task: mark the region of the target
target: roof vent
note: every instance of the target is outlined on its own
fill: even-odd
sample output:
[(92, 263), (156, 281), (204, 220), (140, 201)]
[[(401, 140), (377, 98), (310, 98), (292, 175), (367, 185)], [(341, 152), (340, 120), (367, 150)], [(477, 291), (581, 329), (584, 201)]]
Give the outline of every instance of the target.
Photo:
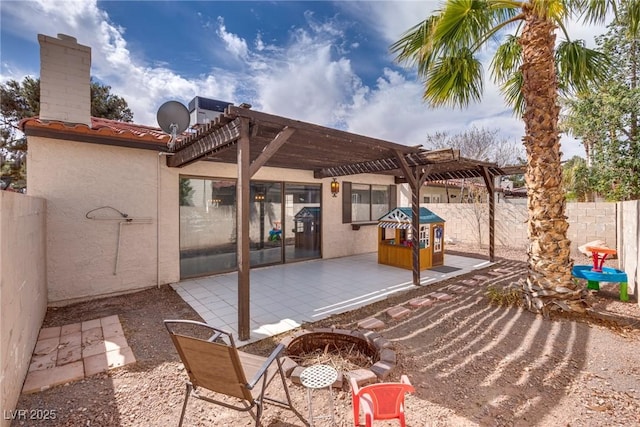
[(226, 107), (233, 103), (197, 96), (189, 102), (188, 108), (192, 125), (200, 125), (208, 123), (212, 121), (217, 117), (223, 114)]

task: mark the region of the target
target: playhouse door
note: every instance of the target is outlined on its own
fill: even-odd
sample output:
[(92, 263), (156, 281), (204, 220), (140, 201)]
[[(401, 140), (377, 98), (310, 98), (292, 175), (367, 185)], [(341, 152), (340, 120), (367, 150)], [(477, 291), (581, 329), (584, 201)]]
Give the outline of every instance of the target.
[(432, 227), (432, 240), (433, 244), (432, 261), (432, 266), (436, 266), (443, 265), (444, 257), (443, 246), (444, 232), (444, 228), (440, 223)]

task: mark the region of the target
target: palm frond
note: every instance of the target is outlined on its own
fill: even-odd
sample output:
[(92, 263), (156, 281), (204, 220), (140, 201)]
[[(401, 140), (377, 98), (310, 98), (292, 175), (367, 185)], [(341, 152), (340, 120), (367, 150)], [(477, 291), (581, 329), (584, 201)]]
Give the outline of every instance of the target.
[(492, 28), (492, 18), (486, 1), (468, 0), (450, 0), (446, 5), (442, 12), (440, 23), (435, 30), (434, 37), (441, 42), (445, 44), (455, 43), (456, 45), (469, 47), (474, 45), (476, 41), (482, 38), (484, 34)]
[(510, 35), (505, 38), (505, 40), (498, 48), (495, 53), (490, 65), (494, 82), (498, 84), (502, 83), (515, 73), (517, 72), (522, 62), (522, 48), (518, 41), (518, 36)]
[(427, 102), (434, 106), (441, 106), (466, 107), (472, 101), (479, 101), (483, 90), (483, 80), (482, 65), (473, 55), (469, 49), (461, 49), (456, 56), (441, 57), (434, 63), (427, 76), (424, 97)]
[(523, 115), (525, 108), (525, 102), (523, 94), (522, 94), (523, 78), (522, 72), (519, 70), (515, 72), (506, 80), (501, 84), (500, 88), (508, 105), (512, 106), (513, 110), (515, 116), (520, 117)]
[(390, 51), (396, 55), (396, 61), (402, 63), (409, 65), (417, 65), (419, 75), (425, 76), (427, 71), (430, 67), (433, 59), (438, 53), (438, 49), (434, 49), (433, 31), (441, 17), (438, 15), (432, 15), (403, 34), (402, 38), (390, 46)]
[(600, 52), (587, 48), (582, 40), (574, 41), (562, 41), (556, 49), (555, 60), (557, 68), (558, 84), (561, 91), (566, 92), (581, 91), (585, 90), (592, 84), (603, 81), (606, 77), (610, 66), (607, 56)]
[(616, 10), (616, 6), (615, 1), (609, 0), (567, 0), (567, 8), (578, 14), (581, 14), (585, 23), (592, 24), (600, 24), (604, 23), (608, 12), (612, 10), (615, 14)]
[(640, 29), (640, 0), (630, 0), (625, 3), (625, 11), (626, 17), (629, 27), (629, 35), (633, 38), (638, 37), (638, 33)]

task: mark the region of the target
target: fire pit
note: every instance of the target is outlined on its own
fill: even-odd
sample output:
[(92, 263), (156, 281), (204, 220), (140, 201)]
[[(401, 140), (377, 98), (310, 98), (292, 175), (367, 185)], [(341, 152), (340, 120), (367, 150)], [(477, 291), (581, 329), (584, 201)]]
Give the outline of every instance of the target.
[(339, 371), (338, 379), (334, 387), (342, 387), (344, 376), (355, 378), (359, 385), (374, 383), (387, 377), (396, 364), (396, 355), (391, 343), (376, 332), (327, 328), (302, 331), (284, 339), (282, 343), (287, 349), (286, 353), (293, 366), (288, 371), (293, 382), (299, 384), (299, 374), (304, 368), (303, 363), (305, 359), (315, 365), (314, 358), (321, 357), (331, 352), (338, 354), (341, 360), (348, 359), (350, 363), (343, 363), (320, 361), (324, 363), (331, 364)]

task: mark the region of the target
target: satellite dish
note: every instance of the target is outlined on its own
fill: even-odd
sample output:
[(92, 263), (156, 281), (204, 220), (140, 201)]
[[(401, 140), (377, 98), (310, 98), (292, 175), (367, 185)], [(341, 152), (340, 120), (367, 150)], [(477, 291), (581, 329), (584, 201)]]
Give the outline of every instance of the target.
[(177, 139), (177, 135), (185, 131), (188, 127), (190, 123), (190, 117), (187, 108), (179, 102), (175, 101), (167, 101), (159, 107), (157, 114), (157, 121), (162, 130), (172, 136), (168, 144), (169, 148), (173, 148), (173, 145)]

